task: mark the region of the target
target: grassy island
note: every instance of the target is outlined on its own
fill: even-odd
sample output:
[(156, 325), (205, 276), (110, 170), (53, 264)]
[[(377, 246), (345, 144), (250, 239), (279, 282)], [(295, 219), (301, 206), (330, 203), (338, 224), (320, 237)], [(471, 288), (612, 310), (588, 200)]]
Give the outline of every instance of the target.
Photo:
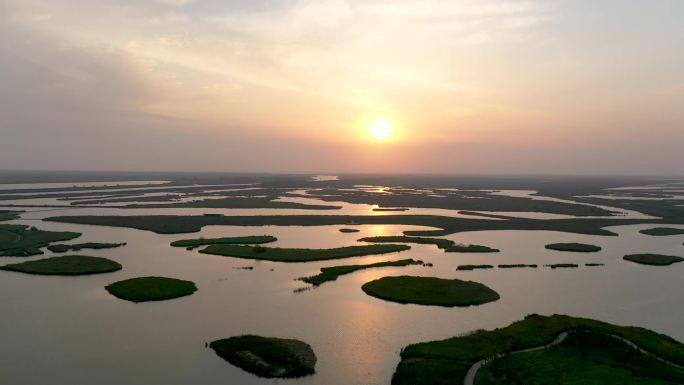
[(263, 244), (277, 241), (277, 238), (269, 235), (263, 235), (261, 236), (249, 236), (233, 237), (211, 238), (187, 239), (175, 241), (171, 243), (171, 246), (178, 247), (189, 247), (193, 248), (208, 245), (233, 244)]
[(23, 211), (22, 211), (1, 210), (0, 211), (0, 221), (6, 221), (16, 219), (18, 219)]
[(661, 236), (680, 235), (684, 234), (684, 229), (675, 228), (661, 227), (646, 229), (638, 231), (642, 234), (654, 236)]
[(549, 244), (544, 247), (547, 249), (559, 251), (578, 252), (597, 252), (601, 250), (601, 247), (593, 245), (588, 244), (576, 243), (556, 243), (552, 244)]
[(362, 290), (368, 295), (388, 301), (411, 304), (446, 306), (447, 307), (479, 305), (500, 299), (498, 293), (483, 284), (477, 282), (454, 279), (444, 279), (433, 277), (403, 276), (391, 276), (381, 278), (367, 283), (362, 286)]
[(389, 212), (396, 211), (394, 212), (408, 211), (408, 208), (398, 207), (399, 208), (380, 207), (378, 208), (373, 208), (372, 211), (377, 212)]
[(500, 264), (496, 267), (501, 268), (536, 268), (539, 266), (536, 264)]
[(360, 238), (358, 241), (362, 242), (383, 243), (404, 243), (427, 244), (431, 244), (435, 245), (446, 252), (499, 252), (499, 250), (479, 245), (468, 245), (458, 244), (451, 240), (440, 238), (421, 237), (401, 236), (376, 236)]
[(0, 266), (1, 270), (20, 272), (29, 274), (46, 275), (68, 275), (66, 276), (97, 274), (117, 271), (122, 269), (121, 264), (105, 258), (88, 256), (69, 255), (65, 256), (54, 257), (8, 265)]
[(314, 276), (299, 278), (302, 281), (317, 286), (328, 281), (335, 281), (339, 276), (351, 273), (359, 270), (371, 268), (388, 267), (395, 267), (413, 265), (423, 265), (422, 261), (411, 259), (402, 259), (404, 260), (392, 261), (388, 261), (368, 264), (360, 265), (346, 265), (320, 268), (321, 273)]
[(349, 228), (343, 228), (339, 229), (339, 232), (344, 233), (355, 233), (360, 231), (359, 229)]
[[(404, 235), (415, 236), (440, 236), (467, 231), (500, 230), (536, 230), (559, 231), (583, 234), (617, 236), (617, 234), (604, 228), (608, 226), (623, 225), (643, 223), (647, 220), (635, 219), (547, 219), (543, 220), (526, 218), (490, 219), (464, 218), (430, 215), (266, 215), (244, 216), (164, 215), (106, 216), (60, 216), (47, 218), (43, 221), (109, 226), (134, 228), (164, 234), (197, 232), (207, 225), (255, 226), (312, 226), (335, 225), (395, 225), (428, 226), (436, 229), (425, 230), (405, 231)], [(672, 218), (666, 219), (671, 222)]]
[(47, 249), (55, 253), (60, 253), (70, 251), (79, 251), (83, 249), (104, 249), (115, 248), (120, 247), (126, 245), (126, 243), (102, 243), (86, 242), (88, 243), (72, 244), (60, 244), (48, 245)]
[(410, 247), (405, 245), (398, 245), (388, 244), (384, 245), (353, 246), (325, 249), (282, 248), (273, 248), (258, 246), (230, 245), (212, 245), (199, 251), (201, 253), (242, 258), (286, 262), (303, 262), (345, 258), (398, 252), (410, 249)]
[(123, 206), (123, 208), (132, 208), (136, 209), (141, 208), (215, 208), (238, 209), (258, 209), (262, 208), (269, 209), (295, 209), (318, 210), (339, 210), (342, 206), (324, 205), (317, 205), (294, 202), (280, 201), (273, 200), (269, 198), (259, 198), (255, 197), (243, 198), (227, 197), (229, 198), (207, 199), (195, 201), (167, 203), (139, 203)]
[(479, 265), (475, 265), (469, 264), (471, 265), (459, 265), (456, 270), (463, 271), (471, 271), (477, 269), (491, 269), (495, 266), (491, 265), (483, 264)]
[(499, 252), (500, 250), (480, 245), (466, 245), (456, 244), (444, 250), (447, 252), (476, 253), (490, 253)]
[(580, 266), (578, 264), (568, 263), (560, 263), (556, 264), (547, 264), (543, 266), (550, 267), (551, 269), (562, 268), (576, 268)]
[(317, 359), (313, 350), (309, 345), (299, 340), (257, 336), (253, 335), (243, 335), (214, 341), (209, 344), (210, 348), (214, 350), (217, 355), (232, 364), (248, 372), (260, 377), (273, 378), (284, 378), (301, 377), (315, 373), (315, 367)]
[(679, 262), (684, 261), (684, 258), (676, 256), (663, 255), (655, 254), (634, 254), (630, 255), (627, 255), (623, 257), (624, 260), (647, 265), (664, 266)]
[(171, 299), (186, 296), (193, 293), (197, 290), (196, 286), (193, 282), (184, 280), (162, 277), (139, 277), (116, 282), (106, 286), (105, 289), (111, 294), (118, 298), (134, 302), (158, 301)]
[[(527, 353), (509, 354), (520, 350), (546, 346), (556, 340), (562, 332), (576, 330), (608, 334), (625, 339), (651, 354), (679, 365), (684, 365), (684, 345), (669, 337), (643, 328), (618, 326), (590, 319), (577, 318), (564, 315), (543, 316), (539, 315), (529, 315), (524, 320), (516, 322), (504, 328), (487, 331), (481, 330), (465, 335), (437, 341), (415, 344), (404, 348), (401, 353), (401, 360), (394, 374), (392, 381), (392, 385), (427, 384), (440, 385), (462, 383), (469, 369), (478, 361), (487, 359), (493, 365), (498, 365), (497, 360), (519, 359), (526, 364), (534, 364), (535, 360), (527, 361)], [(506, 378), (499, 378), (498, 384), (520, 383), (533, 384), (559, 383), (564, 384), (587, 384), (594, 383), (623, 384), (623, 382), (603, 382), (604, 375), (608, 372), (614, 373), (618, 379), (622, 379), (620, 372), (624, 367), (603, 366), (600, 370), (581, 370), (571, 365), (577, 361), (571, 361), (565, 364), (555, 362), (545, 367), (533, 368), (540, 373), (556, 372), (550, 377), (538, 377), (529, 370), (524, 370), (518, 366), (504, 366), (502, 371), (495, 371), (494, 374), (529, 375), (534, 377), (511, 381)], [(587, 376), (576, 382), (555, 382), (556, 378), (576, 378), (577, 374)], [(641, 371), (644, 366), (639, 364), (633, 374), (637, 377), (645, 373)], [(489, 384), (493, 382), (479, 382), (484, 380), (478, 372), (475, 384)], [(595, 365), (591, 360), (584, 360), (583, 365)], [(629, 384), (648, 383), (653, 382), (625, 382)], [(590, 344), (586, 347), (591, 350), (597, 346)], [(480, 369), (485, 373), (488, 369), (486, 365)], [(539, 351), (545, 354), (554, 348)], [(541, 382), (531, 381), (536, 378), (543, 378)], [(520, 372), (512, 372), (508, 369), (520, 369)], [(654, 371), (660, 371), (662, 367), (656, 366)], [(648, 358), (644, 354), (640, 359), (644, 360)], [(680, 379), (670, 383), (681, 383)]]
[(45, 254), (44, 252), (38, 248), (32, 247), (23, 247), (25, 248), (14, 249), (0, 250), (0, 257), (26, 257)]
[(22, 257), (43, 254), (39, 248), (47, 246), (52, 242), (65, 241), (79, 237), (82, 234), (73, 232), (57, 232), (40, 230), (36, 228), (22, 225), (14, 225), (4, 224), (0, 226), (0, 256), (15, 256)]
[(485, 365), (478, 371), (475, 380), (475, 385), (518, 384), (550, 384), (569, 385), (592, 384), (617, 385), (639, 385), (643, 384), (660, 385), (671, 385), (684, 383), (684, 370), (673, 367), (635, 349), (620, 339), (598, 332), (580, 330), (568, 334), (562, 343), (541, 350), (512, 355), (496, 359)]

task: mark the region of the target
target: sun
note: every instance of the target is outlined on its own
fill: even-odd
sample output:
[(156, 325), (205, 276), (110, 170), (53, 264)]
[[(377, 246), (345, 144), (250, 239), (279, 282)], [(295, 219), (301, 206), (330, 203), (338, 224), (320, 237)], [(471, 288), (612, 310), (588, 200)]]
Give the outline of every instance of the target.
[(375, 140), (379, 141), (383, 141), (388, 139), (392, 136), (394, 132), (394, 128), (392, 124), (388, 121), (384, 119), (375, 119), (368, 124), (368, 132), (371, 137)]

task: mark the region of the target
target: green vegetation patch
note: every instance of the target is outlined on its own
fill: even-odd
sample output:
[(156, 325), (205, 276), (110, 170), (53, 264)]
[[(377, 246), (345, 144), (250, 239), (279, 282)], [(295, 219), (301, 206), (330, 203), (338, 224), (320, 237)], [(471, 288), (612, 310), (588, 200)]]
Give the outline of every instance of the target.
[(23, 225), (14, 225), (4, 224), (0, 226), (0, 256), (17, 256), (22, 257), (41, 254), (44, 253), (38, 249), (48, 245), (52, 242), (71, 240), (80, 236), (80, 233), (70, 232), (57, 232), (40, 230), (36, 228)]
[(233, 365), (260, 377), (273, 378), (284, 378), (301, 377), (315, 373), (315, 367), (317, 359), (311, 346), (299, 340), (257, 336), (253, 335), (243, 335), (214, 341), (209, 344), (216, 354)]
[(104, 249), (115, 248), (120, 247), (126, 245), (126, 243), (102, 243), (86, 242), (88, 243), (72, 244), (58, 244), (50, 245), (46, 248), (54, 253), (58, 253), (70, 251), (79, 251), (83, 249)]
[(20, 214), (24, 212), (22, 211), (1, 210), (0, 211), (0, 221), (6, 221), (20, 218)]
[(641, 230), (639, 232), (643, 234), (654, 236), (662, 236), (679, 235), (684, 234), (684, 229), (675, 228), (661, 227), (654, 228)]
[(498, 268), (536, 268), (539, 266), (536, 264), (500, 264), (499, 263)]
[(1, 270), (20, 272), (29, 274), (48, 275), (84, 275), (106, 273), (121, 270), (122, 268), (121, 264), (105, 258), (88, 256), (70, 255), (64, 256), (54, 257), (8, 265), (0, 266)]
[(194, 201), (170, 203), (150, 204), (131, 204), (122, 207), (125, 208), (215, 208), (248, 209), (270, 208), (271, 209), (295, 209), (318, 210), (339, 210), (342, 206), (305, 204), (296, 202), (278, 201), (267, 198), (250, 197), (246, 198), (242, 198), (228, 197), (229, 198), (211, 199), (207, 199)]
[(549, 267), (553, 269), (560, 268), (576, 268), (580, 266), (578, 264), (570, 263), (560, 263), (556, 264), (547, 264), (543, 266)]
[(389, 208), (381, 207), (379, 208), (373, 208), (372, 211), (377, 212), (383, 212), (402, 211), (408, 211), (408, 208), (399, 207), (395, 208)]
[(45, 254), (44, 252), (38, 248), (28, 247), (17, 249), (9, 249), (0, 251), (0, 257), (6, 256), (13, 257), (26, 257)]
[(368, 295), (393, 302), (452, 307), (478, 305), (494, 301), (500, 298), (498, 293), (483, 284), (477, 282), (454, 279), (444, 279), (433, 277), (405, 276), (391, 276), (381, 278), (367, 283), (362, 286), (362, 290)]
[(208, 245), (229, 244), (263, 244), (277, 241), (277, 238), (269, 235), (263, 235), (261, 236), (249, 236), (233, 237), (211, 238), (187, 239), (175, 241), (171, 243), (171, 246), (178, 247), (191, 247), (191, 248)]
[(544, 248), (558, 251), (579, 252), (597, 252), (601, 250), (601, 247), (593, 245), (588, 244), (576, 243), (556, 243), (552, 244), (548, 244)]
[(385, 243), (404, 243), (427, 244), (431, 244), (435, 245), (446, 252), (499, 252), (499, 250), (479, 245), (468, 245), (458, 244), (451, 240), (440, 238), (421, 237), (401, 236), (376, 236), (360, 238), (358, 241), (362, 242)]
[(212, 245), (199, 251), (202, 253), (243, 258), (287, 262), (302, 262), (335, 259), (398, 252), (410, 249), (410, 247), (405, 245), (398, 245), (388, 244), (384, 245), (353, 246), (325, 249), (282, 248), (272, 248), (257, 246), (227, 245)]
[(363, 269), (385, 267), (396, 267), (412, 265), (421, 265), (424, 263), (420, 260), (408, 259), (402, 259), (404, 260), (392, 261), (388, 261), (368, 264), (348, 265), (325, 267), (320, 269), (321, 273), (317, 275), (308, 277), (298, 278), (302, 281), (317, 286), (325, 282), (336, 280), (339, 276), (351, 273)]
[(349, 228), (342, 228), (338, 230), (343, 233), (355, 233), (360, 231), (359, 229)]
[(196, 286), (193, 282), (184, 280), (162, 277), (139, 277), (116, 282), (106, 286), (105, 289), (111, 294), (118, 298), (134, 302), (158, 301), (171, 299), (186, 296), (193, 293), (197, 290)]
[[(44, 221), (134, 228), (164, 234), (198, 232), (205, 226), (215, 225), (238, 226), (313, 226), (336, 225), (397, 225), (426, 226), (436, 228), (432, 230), (405, 231), (404, 234), (410, 236), (440, 236), (467, 231), (520, 230), (536, 230), (559, 231), (584, 234), (617, 236), (617, 234), (604, 228), (609, 226), (624, 225), (643, 223), (647, 220), (635, 219), (584, 219), (549, 219), (511, 218), (503, 220), (452, 217), (432, 215), (273, 215), (243, 216), (206, 216), (202, 215), (188, 216), (175, 215), (93, 216), (62, 216), (45, 218)], [(675, 220), (670, 217), (667, 221)]]
[(447, 252), (452, 252), (473, 253), (488, 253), (499, 252), (500, 250), (480, 245), (464, 245), (456, 244), (444, 250)]
[(486, 264), (476, 265), (469, 264), (467, 265), (459, 265), (456, 270), (463, 271), (471, 271), (477, 269), (491, 269), (495, 266)]
[(475, 385), (516, 384), (540, 385), (545, 384), (572, 385), (596, 384), (609, 385), (639, 385), (643, 384), (660, 385), (684, 384), (684, 370), (662, 362), (633, 348), (621, 340), (606, 334), (588, 331), (574, 331), (562, 343), (541, 350), (500, 357), (485, 365), (478, 371), (475, 380)]
[[(533, 314), (504, 328), (489, 331), (479, 330), (470, 334), (437, 341), (416, 344), (405, 347), (401, 353), (401, 360), (394, 374), (392, 381), (392, 385), (427, 384), (442, 385), (462, 382), (469, 368), (481, 359), (491, 359), (505, 353), (545, 345), (551, 342), (561, 333), (568, 330), (584, 330), (612, 334), (626, 339), (652, 354), (680, 365), (684, 364), (684, 345), (669, 337), (643, 328), (618, 326), (595, 320), (571, 317), (563, 315), (544, 316)], [(503, 381), (498, 383), (520, 383)], [(582, 383), (603, 383), (590, 381)], [(549, 380), (543, 384), (556, 382)]]
[(676, 256), (663, 255), (657, 254), (633, 254), (624, 256), (622, 259), (641, 264), (661, 266), (670, 265), (679, 262), (684, 261), (684, 258)]

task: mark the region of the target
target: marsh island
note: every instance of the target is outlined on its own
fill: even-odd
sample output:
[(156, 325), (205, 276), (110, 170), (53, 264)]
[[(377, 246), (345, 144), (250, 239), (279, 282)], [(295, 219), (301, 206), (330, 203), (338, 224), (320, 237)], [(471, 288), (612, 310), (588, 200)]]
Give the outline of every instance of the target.
[(549, 244), (544, 247), (547, 249), (559, 251), (574, 252), (581, 252), (585, 253), (592, 252), (597, 252), (601, 250), (601, 247), (593, 245), (588, 244), (576, 243), (556, 243), (552, 244)]
[[(481, 330), (468, 334), (443, 340), (410, 345), (401, 350), (401, 360), (392, 379), (392, 385), (411, 385), (421, 383), (439, 385), (458, 383), (472, 384), (545, 383), (580, 384), (588, 383), (633, 384), (649, 383), (662, 384), (654, 380), (665, 380), (664, 384), (680, 383), (684, 377), (681, 365), (684, 365), (684, 345), (669, 337), (643, 328), (618, 326), (599, 321), (562, 315), (544, 316), (534, 314), (504, 328), (487, 331)], [(522, 353), (526, 349), (540, 348), (536, 352)], [(596, 360), (582, 360), (583, 355), (596, 358)], [(608, 378), (615, 378), (617, 382), (603, 382)], [(666, 361), (658, 361), (648, 357), (651, 355)], [(566, 332), (571, 336), (565, 344)], [(644, 352), (633, 350), (635, 345)], [(574, 335), (575, 330), (581, 334)]]
[(379, 262), (375, 263), (358, 265), (346, 265), (320, 268), (321, 273), (317, 275), (301, 278), (298, 280), (317, 286), (328, 281), (335, 281), (339, 276), (351, 273), (360, 270), (372, 268), (389, 267), (396, 267), (412, 265), (423, 265), (423, 262), (419, 260), (409, 259), (402, 259), (404, 260)]
[(0, 266), (1, 270), (20, 272), (29, 274), (44, 275), (83, 275), (107, 273), (117, 271), (122, 269), (122, 265), (109, 259), (98, 257), (74, 255), (54, 257), (19, 263)]
[(389, 244), (385, 245), (350, 246), (326, 249), (281, 248), (273, 248), (258, 246), (226, 245), (212, 245), (199, 251), (201, 253), (241, 258), (264, 260), (283, 262), (303, 262), (345, 258), (398, 252), (410, 249), (410, 247), (405, 245), (398, 245)]
[(133, 302), (142, 302), (167, 300), (181, 297), (189, 295), (195, 292), (197, 288), (193, 282), (184, 280), (164, 277), (154, 277), (138, 277), (116, 282), (106, 286), (105, 289), (111, 294), (118, 298)]
[(646, 265), (663, 266), (670, 265), (679, 262), (684, 261), (684, 258), (677, 256), (664, 255), (656, 254), (631, 254), (623, 257), (624, 260)]
[(260, 377), (273, 378), (289, 378), (306, 376), (315, 373), (316, 356), (311, 346), (299, 340), (257, 336), (253, 335), (244, 335), (210, 342), (209, 346), (220, 357), (232, 364), (248, 372)]
[(392, 276), (381, 278), (367, 283), (362, 286), (362, 290), (368, 295), (389, 301), (407, 304), (432, 305), (450, 307), (458, 306), (463, 307), (482, 304), (498, 300), (500, 298), (498, 293), (481, 283), (456, 279), (444, 279), (432, 277), (404, 276)]

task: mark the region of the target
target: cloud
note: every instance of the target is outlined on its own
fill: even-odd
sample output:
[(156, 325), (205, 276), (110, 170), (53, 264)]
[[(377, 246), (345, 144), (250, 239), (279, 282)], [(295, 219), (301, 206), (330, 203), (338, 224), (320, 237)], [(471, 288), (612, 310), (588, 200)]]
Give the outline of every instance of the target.
[[(77, 112), (94, 114), (106, 111), (115, 111), (121, 113), (142, 113), (142, 107), (149, 98), (152, 91), (145, 82), (133, 59), (121, 51), (114, 48), (105, 48), (84, 50), (35, 32), (20, 25), (7, 20), (0, 20), (0, 83), (0, 107), (4, 114), (22, 114), (33, 116), (54, 113), (64, 114)], [(41, 108), (39, 115), (32, 109), (37, 107)]]
[[(604, 14), (578, 2), (441, 0), (254, 0), (250, 1), (112, 0), (79, 3), (67, 0), (5, 0), (0, 3), (0, 164), (16, 167), (193, 169), (306, 169), (312, 161), (321, 169), (360, 171), (372, 163), (375, 171), (390, 171), (393, 164), (412, 171), (463, 171), (452, 165), (467, 163), (470, 171), (544, 169), (546, 164), (569, 170), (587, 168), (588, 159), (598, 162), (608, 147), (613, 155), (610, 167), (618, 169), (621, 161), (635, 169), (632, 153), (640, 139), (657, 153), (657, 145), (682, 139), (682, 114), (681, 51), (674, 49), (683, 37), (681, 23), (657, 27), (642, 20), (643, 11), (628, 15), (623, 8), (603, 8)], [(402, 156), (372, 157), (377, 148), (367, 149), (357, 135), (367, 120), (379, 116), (393, 118), (406, 134), (405, 147), (395, 148)], [(663, 144), (665, 159), (682, 159), (676, 150)], [(346, 161), (349, 153), (371, 153), (356, 163)], [(585, 150), (580, 163), (564, 146)], [(588, 135), (596, 147), (582, 145)], [(254, 160), (255, 153), (269, 154)]]
[(180, 7), (187, 5), (194, 2), (194, 0), (156, 0), (157, 2), (165, 5), (169, 5), (173, 6)]

